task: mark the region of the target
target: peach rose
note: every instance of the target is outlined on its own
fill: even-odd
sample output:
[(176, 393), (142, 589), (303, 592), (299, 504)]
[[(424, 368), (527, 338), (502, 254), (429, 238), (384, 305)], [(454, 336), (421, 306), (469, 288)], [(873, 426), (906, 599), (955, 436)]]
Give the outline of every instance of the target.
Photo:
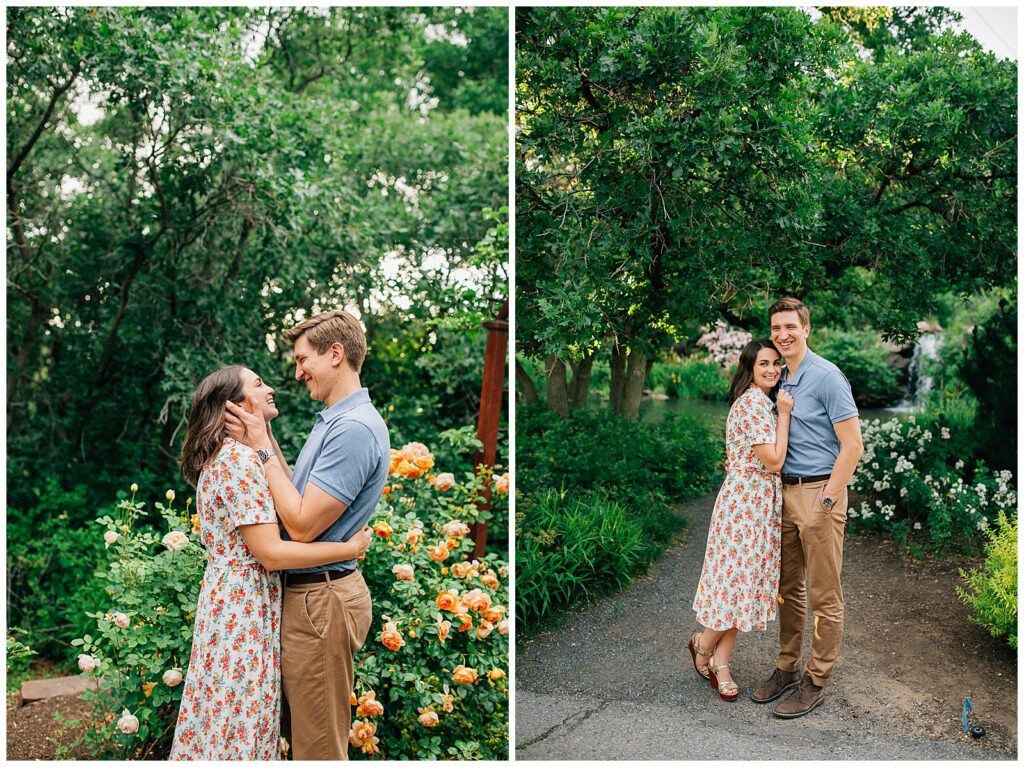
[(191, 516), (192, 532), (195, 534), (199, 534), (201, 530), (199, 520), (199, 514), (195, 514)]
[(471, 532), (469, 526), (457, 520), (446, 523), (443, 527), (444, 534), (449, 538), (458, 539), (463, 537)]
[(463, 684), (472, 684), (476, 682), (478, 678), (478, 675), (475, 669), (459, 664), (452, 673), (453, 679), (456, 683)]
[(183, 680), (181, 669), (173, 668), (166, 671), (162, 676), (162, 680), (164, 684), (170, 687), (174, 687), (180, 684)]
[(124, 734), (132, 734), (138, 730), (139, 724), (138, 718), (131, 714), (128, 709), (123, 709), (121, 717), (117, 720), (117, 729)]
[(455, 591), (441, 591), (435, 601), (436, 606), (442, 610), (451, 612), (455, 610), (459, 603), (458, 593)]
[(105, 548), (115, 543), (120, 538), (119, 534), (113, 531), (106, 531), (103, 536), (105, 544)]
[(350, 706), (355, 706), (359, 703), (356, 697), (354, 692), (350, 693)]
[(114, 624), (122, 628), (128, 628), (130, 625), (130, 620), (128, 616), (121, 612), (114, 612), (110, 614), (110, 620), (112, 620)]
[(98, 666), (99, 662), (94, 656), (87, 654), (80, 654), (78, 657), (78, 665), (81, 671), (85, 673), (90, 673)]
[(499, 588), (500, 583), (498, 577), (492, 570), (488, 570), (484, 575), (480, 576), (481, 583), (490, 588), (496, 590)]
[(439, 544), (430, 548), (429, 553), (430, 557), (433, 561), (442, 562), (448, 558), (449, 554), (449, 548), (444, 544)]
[(424, 533), (423, 529), (418, 527), (413, 527), (405, 534), (405, 538), (408, 543), (413, 545), (417, 544), (422, 537)]
[(180, 531), (171, 531), (163, 537), (162, 542), (169, 550), (176, 551), (180, 550), (188, 543), (188, 538), (186, 534)]
[(500, 494), (506, 494), (509, 492), (510, 486), (509, 474), (506, 472), (495, 481), (495, 491)]
[(438, 725), (439, 717), (437, 713), (428, 709), (419, 709), (420, 713), (418, 720), (421, 725), (430, 728)]
[(499, 622), (497, 627), (500, 634), (505, 635), (509, 634), (509, 623), (508, 619), (504, 619)]
[(506, 676), (505, 672), (501, 669), (497, 668), (492, 668), (487, 674), (488, 678), (493, 681), (496, 681), (505, 677)]
[(357, 719), (352, 722), (349, 737), (349, 741), (351, 745), (361, 748), (365, 751), (365, 745), (370, 742), (375, 746), (379, 739), (375, 738), (376, 729), (376, 725), (371, 722)]
[(145, 682), (147, 683), (142, 683), (141, 687), (143, 691), (145, 697), (149, 697), (156, 686), (156, 682)]
[(438, 475), (437, 475), (433, 481), (433, 486), (436, 490), (444, 492), (450, 489), (454, 486), (455, 480), (453, 473), (443, 473)]
[(414, 569), (412, 565), (406, 564), (397, 564), (393, 566), (392, 571), (396, 575), (396, 579), (400, 581), (414, 581)]
[(485, 639), (494, 630), (494, 625), (483, 619), (477, 628), (476, 632), (478, 638)]
[(442, 704), (442, 708), (445, 712), (449, 713), (454, 710), (454, 696), (450, 694), (446, 693), (443, 700)]
[(449, 636), (451, 628), (451, 622), (444, 620), (442, 621), (438, 621), (437, 625), (437, 634), (439, 641), (443, 644)]
[(354, 715), (357, 717), (370, 717), (383, 715), (384, 711), (384, 707), (375, 697), (375, 691), (372, 690), (365, 693), (357, 701), (358, 705)]
[(380, 637), (380, 640), (385, 647), (391, 650), (396, 651), (400, 650), (406, 643), (398, 631), (394, 623), (389, 622), (385, 624)]
[(460, 632), (465, 632), (471, 630), (473, 626), (472, 616), (465, 612), (460, 612), (455, 614), (455, 619), (460, 622), (458, 630)]
[(377, 535), (385, 539), (391, 536), (393, 530), (387, 522), (380, 522), (372, 526)]
[(464, 561), (453, 565), (451, 569), (452, 575), (457, 578), (466, 578), (472, 570), (472, 564)]
[(495, 623), (499, 621), (503, 618), (506, 608), (501, 605), (492, 605), (489, 607), (482, 611), (482, 617), (486, 620)]
[(491, 596), (479, 589), (473, 589), (463, 595), (462, 600), (471, 610), (481, 612), (489, 608), (491, 604)]

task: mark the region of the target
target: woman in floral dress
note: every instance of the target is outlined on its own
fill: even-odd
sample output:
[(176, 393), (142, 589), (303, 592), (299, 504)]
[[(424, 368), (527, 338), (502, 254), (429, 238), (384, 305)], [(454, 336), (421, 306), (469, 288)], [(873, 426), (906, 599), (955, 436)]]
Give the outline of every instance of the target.
[(770, 395), (781, 378), (782, 357), (769, 339), (751, 341), (742, 351), (730, 389), (730, 407), (726, 431), (726, 479), (719, 493), (711, 520), (703, 567), (693, 606), (704, 632), (692, 635), (689, 648), (696, 671), (708, 680), (724, 700), (735, 701), (739, 691), (728, 669), (738, 631), (765, 630), (768, 622), (776, 617), (780, 567), (782, 494), (779, 474), (786, 456), (793, 398), (781, 389), (777, 396), (778, 418), (777, 424)]
[(181, 459), (183, 476), (197, 487), (198, 524), (208, 559), (196, 612), (192, 650), (170, 758), (177, 760), (272, 760), (280, 758), (280, 642), (281, 586), (277, 570), (315, 566), (358, 557), (368, 548), (373, 533), (367, 526), (345, 543), (282, 541), (261, 460), (255, 451), (226, 436), (224, 424), (225, 403), (230, 400), (263, 415), (269, 432), (271, 420), (278, 414), (271, 389), (255, 373), (241, 366), (230, 366), (207, 376), (194, 394)]

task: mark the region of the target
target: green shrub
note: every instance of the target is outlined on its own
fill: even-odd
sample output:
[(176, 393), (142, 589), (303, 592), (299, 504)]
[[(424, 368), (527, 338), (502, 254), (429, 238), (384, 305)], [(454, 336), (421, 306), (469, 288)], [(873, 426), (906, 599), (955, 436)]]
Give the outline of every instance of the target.
[(37, 655), (36, 651), (26, 644), (20, 641), (14, 634), (26, 634), (24, 630), (13, 625), (7, 628), (6, 649), (6, 660), (7, 692), (17, 689), (30, 666), (33, 656)]
[(871, 331), (857, 331), (829, 329), (814, 334), (811, 345), (815, 352), (837, 366), (849, 381), (857, 404), (863, 407), (881, 407), (896, 401), (901, 395), (900, 377), (898, 372), (886, 364), (888, 353), (881, 345), (878, 335)]
[(973, 609), (972, 621), (988, 630), (993, 637), (1005, 637), (1012, 648), (1017, 649), (1017, 563), (1018, 517), (1009, 517), (1000, 509), (996, 525), (990, 529), (986, 546), (986, 559), (983, 569), (966, 572), (961, 568), (960, 573), (968, 589), (958, 588), (957, 595)]
[(729, 371), (710, 359), (687, 358), (680, 363), (654, 363), (649, 380), (650, 386), (672, 398), (691, 399), (701, 399), (717, 401), (728, 401), (730, 378)]

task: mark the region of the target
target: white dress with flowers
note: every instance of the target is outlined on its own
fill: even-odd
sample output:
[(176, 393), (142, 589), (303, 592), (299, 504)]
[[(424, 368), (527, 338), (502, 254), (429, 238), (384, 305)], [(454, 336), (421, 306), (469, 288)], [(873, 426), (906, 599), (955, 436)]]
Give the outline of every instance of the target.
[(710, 524), (703, 568), (693, 605), (699, 625), (721, 632), (734, 627), (742, 631), (764, 630), (777, 613), (777, 597), (780, 573), (782, 492), (780, 475), (767, 470), (754, 453), (753, 445), (775, 443), (776, 421), (771, 400), (757, 387), (753, 385), (732, 404), (728, 417), (726, 433), (726, 477), (716, 501)]
[(262, 567), (247, 548), (237, 526), (278, 522), (267, 482), (254, 450), (228, 438), (215, 459), (200, 473), (197, 490), (197, 506), (202, 543), (209, 555), (195, 617), (193, 644), (170, 758), (174, 760), (279, 760), (281, 590), (279, 576)]

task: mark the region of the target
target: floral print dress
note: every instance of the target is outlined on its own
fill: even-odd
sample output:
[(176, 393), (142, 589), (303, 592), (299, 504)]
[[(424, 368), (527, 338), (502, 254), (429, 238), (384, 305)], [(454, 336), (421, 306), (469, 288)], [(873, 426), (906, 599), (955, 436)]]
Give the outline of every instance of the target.
[(693, 606), (699, 624), (716, 631), (725, 631), (734, 627), (745, 632), (753, 629), (766, 630), (767, 622), (776, 618), (781, 550), (782, 485), (779, 474), (768, 471), (755, 454), (753, 445), (775, 443), (776, 421), (771, 400), (754, 384), (731, 406), (726, 427), (726, 477), (716, 501), (710, 525), (703, 567)]
[(269, 489), (255, 451), (229, 438), (211, 463), (198, 476), (197, 506), (202, 542), (208, 558), (196, 612), (192, 650), (170, 758), (174, 760), (279, 760), (281, 587), (278, 574), (267, 571), (251, 554), (237, 528), (241, 525), (278, 522)]

